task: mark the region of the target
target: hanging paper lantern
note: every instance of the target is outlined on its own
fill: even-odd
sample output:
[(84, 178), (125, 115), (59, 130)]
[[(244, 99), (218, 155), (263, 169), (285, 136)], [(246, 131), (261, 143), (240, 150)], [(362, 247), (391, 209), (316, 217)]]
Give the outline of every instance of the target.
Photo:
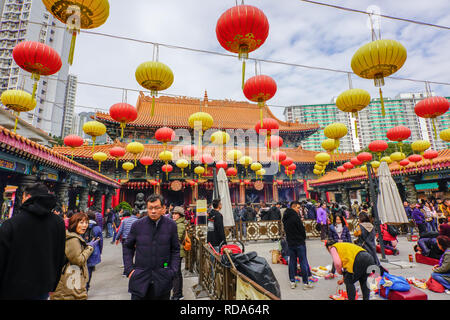
[(367, 172), (367, 166), (366, 165), (362, 165), (360, 168), (362, 171)]
[(14, 111), (16, 116), (14, 130), (13, 128), (14, 134), (16, 131), (19, 117), (21, 112), (28, 112), (32, 110), (36, 107), (37, 103), (33, 96), (26, 92), (21, 90), (7, 90), (2, 93), (1, 97), (1, 101), (3, 105), (10, 109)]
[(423, 157), (428, 160), (430, 160), (430, 164), (433, 165), (433, 159), (437, 158), (438, 156), (438, 152), (434, 150), (428, 150), (423, 153)]
[(378, 161), (374, 161), (370, 162), (371, 166), (375, 169), (380, 168), (378, 167), (382, 164)]
[(98, 170), (100, 173), (101, 169), (101, 163), (107, 159), (108, 158), (107, 154), (106, 154), (102, 152), (98, 152), (93, 154), (93, 160), (99, 163), (99, 168)]
[(336, 140), (335, 141), (336, 146), (337, 144), (336, 151), (338, 151), (339, 143), (339, 139), (343, 138), (348, 133), (348, 129), (347, 128), (344, 124), (340, 123), (334, 123), (329, 125), (324, 129), (324, 134), (327, 138)]
[(276, 151), (276, 152), (272, 154), (272, 159), (278, 162), (278, 170), (281, 171), (281, 162), (285, 160), (287, 156), (285, 152), (280, 151)]
[(345, 167), (341, 166), (340, 165), (337, 169), (337, 171), (341, 173), (343, 175), (346, 171)]
[(434, 96), (436, 97), (430, 97), (423, 100), (417, 103), (414, 110), (417, 116), (423, 118), (431, 118), (433, 126), (435, 137), (437, 140), (437, 134), (434, 119), (444, 114), (449, 110), (450, 106), (450, 102), (444, 97)]
[(205, 172), (205, 168), (201, 166), (198, 166), (194, 168), (194, 173), (195, 173), (200, 176), (204, 174)]
[(351, 162), (347, 162), (343, 164), (343, 166), (346, 170), (350, 170), (354, 168), (354, 166)]
[(145, 166), (146, 173), (146, 177), (147, 177), (148, 171), (148, 166), (152, 165), (154, 161), (152, 157), (148, 156), (143, 156), (145, 157), (141, 157), (139, 161), (140, 161), (141, 164)]
[(135, 166), (134, 165), (134, 164), (130, 162), (126, 162), (122, 164), (122, 168), (126, 171), (127, 175), (127, 180), (129, 177), (129, 171), (133, 170)]
[(198, 131), (199, 133), (199, 141), (198, 145), (201, 150), (202, 143), (202, 139), (203, 133), (207, 130), (212, 127), (214, 121), (211, 115), (205, 112), (198, 112), (191, 115), (190, 116), (188, 120), (189, 125), (194, 131)]
[(247, 156), (244, 156), (240, 158), (239, 161), (240, 164), (245, 167), (246, 172), (246, 176), (248, 173), (248, 165), (249, 167), (252, 163), (253, 159), (251, 157)]
[(214, 158), (209, 154), (203, 154), (201, 158), (202, 165), (203, 163), (205, 167), (205, 171), (207, 171), (207, 169), (208, 165), (213, 163), (214, 162)]
[(356, 157), (353, 158), (351, 158), (350, 162), (356, 167), (361, 165), (364, 163), (361, 161)]
[(275, 81), (270, 77), (266, 75), (258, 75), (248, 79), (245, 83), (243, 90), (244, 94), (248, 100), (259, 103), (258, 104), (260, 111), (260, 126), (263, 127), (263, 110), (266, 101), (270, 100), (275, 94), (277, 90), (277, 86)]
[(385, 151), (388, 147), (388, 145), (386, 141), (380, 140), (376, 140), (372, 142), (371, 142), (368, 147), (370, 151), (371, 151), (378, 154), (379, 159), (381, 159), (381, 153)]
[(164, 146), (164, 150), (166, 150), (167, 146), (167, 143), (172, 141), (175, 137), (175, 133), (173, 129), (167, 127), (163, 127), (156, 130), (155, 135), (155, 139), (160, 142), (162, 142)]
[(118, 160), (119, 158), (124, 156), (126, 152), (126, 150), (124, 148), (117, 146), (112, 148), (109, 151), (110, 155), (115, 158), (116, 162), (116, 168), (118, 168)]
[(261, 168), (262, 170), (262, 164), (258, 162), (255, 162), (250, 165), (251, 170), (255, 172), (255, 174), (257, 170), (258, 172)]
[(319, 153), (315, 156), (315, 160), (319, 162), (326, 162), (330, 160), (331, 158), (329, 154), (328, 153), (324, 153), (322, 152), (323, 153)]
[(230, 138), (230, 136), (227, 132), (223, 131), (216, 131), (211, 135), (210, 139), (212, 143), (218, 145), (222, 145), (227, 144)]
[(450, 142), (450, 128), (448, 129), (446, 129), (440, 132), (440, 137), (443, 141)]
[(367, 152), (364, 152), (360, 153), (357, 157), (357, 159), (363, 163), (367, 162), (372, 160), (372, 154), (371, 154)]
[(183, 178), (184, 176), (184, 170), (187, 166), (188, 168), (189, 162), (185, 159), (180, 159), (176, 162), (176, 166), (181, 169), (182, 175)]
[(402, 160), (406, 158), (406, 155), (404, 153), (400, 152), (395, 152), (391, 154), (390, 157), (392, 161), (400, 162)]
[(287, 169), (290, 171), (295, 171), (297, 167), (296, 168), (296, 164), (293, 163), (289, 165)]
[(414, 154), (410, 156), (409, 155), (408, 160), (413, 163), (414, 163), (416, 168), (417, 168), (417, 163), (421, 161), (422, 161), (422, 157), (423, 156)]
[(93, 143), (92, 150), (94, 150), (96, 138), (99, 136), (101, 136), (106, 133), (106, 127), (103, 123), (96, 121), (88, 121), (83, 125), (83, 129), (84, 133), (92, 137)]
[(233, 167), (231, 167), (226, 170), (226, 175), (228, 176), (232, 176), (232, 177), (237, 175), (237, 169)]
[(321, 173), (321, 171), (316, 169), (314, 169), (313, 172), (315, 175), (320, 175)]
[(411, 130), (408, 128), (404, 126), (398, 126), (392, 128), (387, 131), (386, 135), (389, 140), (398, 142), (400, 148), (400, 152), (402, 152), (402, 141), (406, 140), (407, 139), (411, 136)]
[(265, 118), (261, 121), (263, 122), (258, 122), (255, 126), (255, 130), (257, 134), (266, 135), (266, 140), (270, 140), (271, 135), (273, 134), (277, 134), (279, 129), (279, 126), (278, 121), (272, 118)]
[(357, 119), (357, 113), (365, 108), (370, 104), (371, 98), (370, 94), (366, 90), (360, 89), (352, 89), (345, 91), (339, 95), (336, 101), (336, 105), (338, 109), (344, 112), (352, 113), (355, 120), (355, 132), (356, 138), (358, 138)]
[(262, 178), (266, 173), (266, 170), (263, 168), (255, 172), (256, 175), (260, 177), (261, 180)]
[(40, 42), (32, 41), (22, 41), (13, 48), (13, 58), (17, 65), (24, 70), (32, 74), (32, 78), (35, 82), (33, 88), (32, 96), (34, 97), (37, 88), (37, 84), (40, 79), (40, 76), (48, 76), (56, 73), (62, 68), (62, 62), (58, 52), (51, 47)]
[(97, 0), (93, 1), (81, 0), (72, 0), (68, 1), (54, 0), (42, 0), (47, 10), (52, 13), (53, 16), (67, 26), (67, 28), (72, 34), (72, 38), (68, 61), (71, 66), (73, 62), (75, 44), (77, 35), (80, 31), (80, 29), (91, 29), (96, 28), (104, 24), (108, 18), (109, 14), (109, 2), (106, 0)]
[(392, 163), (393, 161), (390, 156), (384, 156), (386, 157), (382, 157), (380, 160), (380, 162), (386, 162), (388, 165)]
[(403, 170), (406, 170), (406, 166), (408, 166), (410, 162), (409, 160), (405, 159), (401, 160), (399, 163), (399, 165), (402, 166)]
[(321, 144), (322, 148), (328, 152), (331, 152), (335, 150), (338, 146), (336, 143), (337, 142), (333, 139), (326, 139), (321, 142)]
[(376, 40), (364, 45), (356, 51), (351, 62), (351, 67), (354, 73), (363, 78), (368, 79), (374, 79), (375, 86), (379, 88), (382, 115), (385, 116), (384, 102), (381, 87), (384, 86), (384, 78), (393, 74), (401, 68), (405, 62), (407, 57), (407, 53), (405, 47), (397, 41), (393, 40)]
[(234, 168), (236, 168), (236, 164), (239, 158), (240, 159), (242, 156), (242, 152), (238, 150), (235, 149), (228, 152), (227, 152), (226, 156), (227, 160), (232, 161), (233, 161), (234, 165)]
[(216, 162), (216, 167), (218, 171), (220, 168), (224, 168), (222, 169), (226, 170), (228, 166), (227, 162), (223, 161), (220, 161)]
[(224, 49), (234, 53), (238, 53), (240, 60), (243, 60), (242, 73), (242, 86), (244, 89), (245, 71), (245, 61), (248, 57), (249, 53), (259, 48), (265, 41), (268, 35), (269, 29), (268, 19), (261, 10), (253, 6), (245, 5), (238, 5), (229, 9), (219, 17), (216, 27), (216, 35), (219, 42)]
[(325, 169), (325, 167), (321, 165), (317, 164), (315, 164), (314, 167), (314, 169), (321, 171)]
[(267, 148), (271, 149), (275, 149), (280, 148), (283, 144), (283, 140), (281, 137), (277, 136), (273, 135), (275, 136), (271, 136), (268, 140), (266, 138), (265, 144)]
[(145, 149), (143, 144), (138, 142), (130, 142), (126, 147), (127, 152), (134, 154), (134, 164), (136, 167), (137, 163), (137, 155), (143, 152), (144, 150)]
[(185, 145), (187, 146), (183, 146), (182, 150), (182, 154), (187, 157), (189, 157), (189, 169), (191, 169), (191, 165), (193, 157), (196, 155), (198, 151), (196, 147), (192, 145)]
[(166, 164), (162, 166), (161, 169), (162, 171), (166, 173), (166, 178), (168, 181), (168, 174), (173, 171), (173, 167), (169, 164)]
[(71, 134), (73, 135), (69, 135), (64, 138), (64, 144), (72, 149), (71, 159), (73, 160), (74, 152), (75, 148), (82, 146), (84, 142), (83, 138), (77, 135)]
[(292, 163), (293, 165), (293, 159), (289, 157), (286, 158), (286, 159), (281, 162), (281, 166), (282, 164), (285, 168), (286, 170)]
[(174, 81), (174, 76), (172, 70), (168, 66), (163, 63), (156, 61), (148, 61), (143, 63), (138, 66), (135, 73), (135, 77), (138, 83), (143, 87), (151, 91), (152, 99), (151, 117), (154, 117), (155, 98), (158, 94), (158, 92), (168, 89), (172, 85)]
[(411, 145), (411, 147), (413, 151), (418, 152), (422, 155), (424, 151), (428, 149), (431, 145), (429, 141), (423, 140), (416, 140), (418, 141), (414, 141)]
[(137, 111), (136, 107), (126, 103), (118, 103), (111, 106), (109, 112), (110, 116), (116, 121), (120, 123), (121, 131), (121, 138), (123, 138), (123, 133), (127, 123), (134, 122), (137, 118)]

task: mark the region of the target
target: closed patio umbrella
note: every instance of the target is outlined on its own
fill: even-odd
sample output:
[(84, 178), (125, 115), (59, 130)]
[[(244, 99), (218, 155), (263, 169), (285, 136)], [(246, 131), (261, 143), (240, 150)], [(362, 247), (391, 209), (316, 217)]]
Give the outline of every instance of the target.
[(378, 170), (379, 190), (377, 205), (378, 212), (379, 218), (382, 224), (386, 223), (391, 224), (398, 224), (409, 223), (397, 186), (392, 176), (387, 163), (382, 161)]
[(235, 224), (233, 216), (232, 207), (229, 189), (228, 184), (228, 179), (224, 169), (220, 168), (217, 175), (217, 183), (219, 195), (222, 205), (222, 209), (219, 211), (222, 213), (223, 217), (224, 226), (227, 227), (235, 226)]

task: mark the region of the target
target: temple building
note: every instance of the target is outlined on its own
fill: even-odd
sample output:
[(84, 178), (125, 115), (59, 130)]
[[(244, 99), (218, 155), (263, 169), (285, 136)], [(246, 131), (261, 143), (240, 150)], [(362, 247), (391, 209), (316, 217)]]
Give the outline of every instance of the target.
[[(178, 205), (193, 203), (198, 199), (213, 200), (213, 178), (217, 162), (222, 160), (228, 162), (228, 168), (235, 166), (237, 170), (237, 175), (229, 177), (230, 194), (232, 203), (287, 201), (304, 199), (310, 196), (309, 180), (314, 179), (313, 169), (317, 152), (303, 149), (300, 145), (302, 141), (321, 129), (318, 124), (306, 124), (286, 122), (277, 119), (267, 106), (262, 109), (262, 117), (271, 119), (278, 124), (278, 135), (283, 139), (283, 144), (279, 149), (292, 159), (296, 167), (294, 174), (287, 177), (285, 169), (272, 159), (273, 151), (265, 145), (266, 135), (256, 133), (255, 127), (260, 121), (260, 108), (255, 104), (225, 100), (208, 100), (206, 92), (204, 100), (185, 97), (172, 97), (162, 96), (155, 99), (154, 113), (151, 117), (152, 98), (140, 93), (136, 106), (138, 115), (136, 120), (126, 125), (122, 139), (120, 123), (116, 121), (107, 113), (96, 113), (94, 118), (105, 125), (107, 129), (106, 133), (114, 142), (113, 144), (87, 145), (76, 148), (74, 152), (74, 160), (97, 171), (99, 164), (92, 159), (95, 152), (104, 152), (109, 156), (101, 165), (101, 173), (114, 179), (121, 184), (120, 200), (133, 204), (137, 193), (142, 191), (146, 196), (153, 192), (161, 192), (169, 202)], [(239, 150), (243, 156), (251, 156), (251, 161), (261, 163), (266, 171), (265, 175), (257, 178), (251, 169), (226, 158), (227, 153), (231, 150)], [(199, 137), (199, 132), (190, 126), (188, 120), (191, 115), (198, 112), (206, 112), (213, 118), (213, 125)], [(116, 159), (109, 154), (109, 150), (115, 146), (125, 147), (132, 142), (141, 142), (145, 150), (136, 156), (128, 152), (119, 159), (116, 168)], [(155, 131), (162, 127), (168, 127), (175, 131), (175, 137), (165, 146), (155, 138)], [(211, 143), (211, 135), (218, 130), (226, 131), (230, 137), (228, 143), (220, 147)], [(159, 154), (166, 149), (174, 154), (170, 164), (174, 169), (169, 173), (162, 172), (162, 167), (165, 163), (159, 159)], [(210, 154), (215, 162), (207, 165), (204, 175), (199, 176), (193, 172), (196, 166), (205, 166), (201, 161), (201, 154)], [(180, 152), (183, 145), (194, 145), (200, 150), (194, 158), (188, 159)], [(331, 169), (350, 159), (354, 154), (339, 153), (329, 165)], [(182, 170), (175, 165), (176, 161), (181, 158), (189, 160), (190, 166)], [(69, 156), (73, 153), (70, 147), (54, 147), (54, 151)], [(136, 158), (136, 165), (128, 174), (121, 168), (124, 162), (134, 162)], [(147, 169), (138, 161), (143, 157), (151, 157), (154, 161)]]

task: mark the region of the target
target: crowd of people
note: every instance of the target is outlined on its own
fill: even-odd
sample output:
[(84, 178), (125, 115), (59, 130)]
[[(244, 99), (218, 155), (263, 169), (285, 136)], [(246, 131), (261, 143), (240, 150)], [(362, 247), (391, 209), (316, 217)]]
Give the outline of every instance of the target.
[[(161, 195), (153, 194), (147, 198), (147, 210), (106, 209), (104, 215), (90, 209), (83, 213), (78, 210), (66, 211), (56, 206), (56, 198), (43, 183), (38, 183), (25, 189), (19, 213), (4, 222), (0, 228), (0, 299), (63, 300), (87, 300), (95, 268), (102, 261), (103, 241), (111, 238), (111, 244), (121, 245), (123, 268), (123, 276), (129, 279), (128, 290), (133, 300), (183, 299), (183, 277), (181, 271), (182, 259), (186, 256), (185, 247), (187, 225), (199, 223), (194, 208), (169, 205)], [(306, 200), (283, 203), (233, 205), (233, 215), (236, 226), (234, 230), (245, 233), (245, 222), (277, 220), (281, 222), (285, 236), (280, 239), (288, 265), (288, 276), (293, 290), (297, 287), (297, 277), (301, 278), (304, 290), (313, 289), (317, 280), (311, 273), (306, 244), (305, 220), (313, 220), (332, 261), (332, 274), (342, 275), (337, 284), (345, 284), (349, 300), (355, 299), (356, 293), (354, 284), (359, 281), (363, 299), (369, 299), (370, 291), (367, 285), (367, 267), (377, 265), (383, 269), (377, 256), (377, 246), (383, 244), (384, 248), (398, 254), (398, 228), (382, 223), (379, 235), (369, 205), (355, 202), (348, 208), (337, 203), (317, 202)], [(431, 271), (431, 277), (438, 282), (450, 293), (450, 200), (430, 199), (413, 204), (403, 203), (410, 223), (408, 227), (412, 235), (417, 228), (419, 238), (413, 250), (438, 261)], [(207, 227), (207, 241), (213, 249), (219, 251), (221, 246), (226, 243), (221, 200), (213, 200), (208, 207), (206, 223)], [(359, 222), (355, 230), (351, 233), (347, 221), (355, 217)]]

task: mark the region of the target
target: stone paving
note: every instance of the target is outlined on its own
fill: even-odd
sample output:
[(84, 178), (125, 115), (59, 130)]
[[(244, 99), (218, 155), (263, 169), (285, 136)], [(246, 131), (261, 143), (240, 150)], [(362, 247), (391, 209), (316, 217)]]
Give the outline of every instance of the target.
[[(89, 300), (130, 300), (130, 295), (128, 291), (128, 279), (122, 276), (122, 252), (121, 245), (113, 245), (105, 238), (102, 260), (93, 274), (89, 296)], [(320, 278), (313, 289), (303, 290), (301, 282), (294, 290), (290, 288), (287, 265), (271, 264), (272, 258), (271, 250), (278, 248), (278, 242), (266, 241), (264, 242), (247, 242), (245, 252), (255, 251), (268, 261), (280, 285), (283, 300), (329, 300), (329, 295), (335, 293), (337, 287), (336, 280), (327, 280)], [(409, 263), (408, 255), (413, 253), (414, 242), (408, 242), (406, 237), (399, 237), (400, 256), (387, 256), (389, 263), (383, 263), (384, 267), (392, 274), (406, 277), (429, 278), (431, 273), (431, 266), (415, 263)], [(311, 267), (326, 266), (331, 264), (331, 257), (324, 247), (322, 242), (317, 239), (307, 240), (307, 255)], [(184, 294), (185, 300), (195, 300), (195, 296), (192, 290), (193, 286), (199, 282), (197, 277), (184, 278)], [(429, 290), (423, 290), (428, 296), (428, 300), (450, 300), (450, 295), (443, 293), (435, 293)], [(375, 299), (385, 300), (376, 295)]]

